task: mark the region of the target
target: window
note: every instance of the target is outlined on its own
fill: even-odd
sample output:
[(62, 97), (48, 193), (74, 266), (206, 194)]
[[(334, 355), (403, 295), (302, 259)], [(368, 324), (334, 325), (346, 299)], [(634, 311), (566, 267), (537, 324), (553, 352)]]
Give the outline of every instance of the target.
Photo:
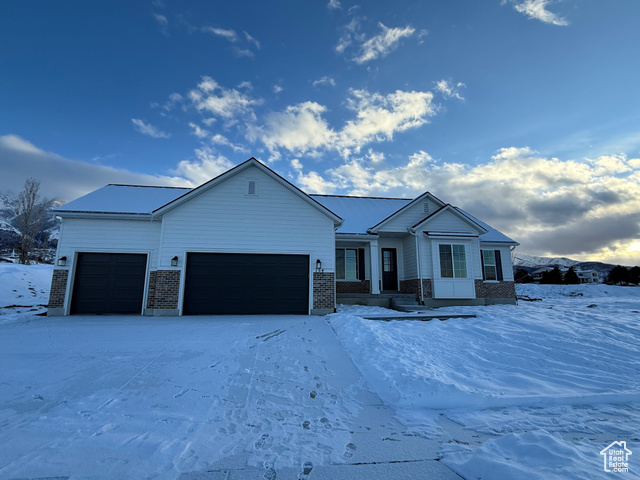
[(248, 183), (247, 195), (250, 196), (257, 196), (258, 192), (258, 182), (255, 180), (249, 180)]
[(458, 244), (440, 244), (439, 247), (440, 262), (441, 278), (467, 278), (466, 257), (465, 246)]
[(484, 273), (484, 279), (490, 281), (492, 280), (497, 281), (497, 272), (495, 260), (495, 252), (491, 250), (482, 250), (482, 254)]
[(352, 249), (340, 248), (336, 250), (336, 279), (343, 280), (360, 280), (364, 278), (364, 249)]
[(483, 277), (485, 281), (502, 281), (503, 279), (500, 250), (481, 250), (483, 273)]

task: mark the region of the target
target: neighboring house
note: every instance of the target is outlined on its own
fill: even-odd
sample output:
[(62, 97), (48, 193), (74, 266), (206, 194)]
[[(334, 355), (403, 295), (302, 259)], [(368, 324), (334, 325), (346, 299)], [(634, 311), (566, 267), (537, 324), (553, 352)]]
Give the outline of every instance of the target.
[[(592, 269), (586, 270), (582, 270), (573, 268), (578, 276), (581, 284), (598, 283), (600, 282), (599, 275), (597, 271)], [(543, 267), (532, 272), (532, 274), (534, 281), (539, 282), (541, 281), (544, 273), (551, 271), (555, 267)], [(563, 267), (559, 270), (564, 274), (569, 271), (569, 267)]]
[(510, 251), (519, 244), (465, 212), (426, 193), (414, 200), (308, 195), (253, 158), (194, 189), (109, 185), (56, 209), (61, 226), (49, 305), (49, 315), (118, 313), (156, 315), (284, 313), (289, 314), (322, 314), (333, 312), (337, 300), (374, 304), (390, 295), (407, 294), (428, 305), (516, 303)]

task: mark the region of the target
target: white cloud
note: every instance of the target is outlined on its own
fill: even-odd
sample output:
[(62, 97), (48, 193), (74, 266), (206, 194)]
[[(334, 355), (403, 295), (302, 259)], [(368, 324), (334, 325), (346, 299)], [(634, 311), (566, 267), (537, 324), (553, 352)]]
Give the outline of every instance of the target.
[(312, 82), (313, 87), (326, 86), (334, 86), (336, 85), (335, 81), (332, 77), (328, 76), (324, 76), (319, 79)]
[(233, 50), (236, 56), (239, 57), (244, 57), (253, 58), (256, 56), (255, 55), (251, 50), (247, 49), (239, 48), (235, 47)]
[[(561, 26), (565, 26), (569, 24), (567, 20), (547, 10), (547, 6), (550, 2), (550, 0), (526, 0), (522, 1), (516, 0), (510, 0), (514, 5), (515, 10), (523, 14), (532, 19), (536, 19), (545, 23)], [(508, 0), (503, 0), (503, 5)]]
[(378, 24), (382, 31), (382, 33), (367, 40), (361, 45), (361, 53), (352, 59), (357, 63), (362, 64), (386, 55), (397, 47), (402, 38), (411, 37), (415, 32), (415, 28), (408, 26), (401, 28), (389, 28), (380, 22)]
[(19, 190), (27, 178), (35, 177), (41, 181), (41, 191), (43, 196), (67, 202), (110, 183), (175, 186), (195, 186), (184, 178), (172, 176), (152, 175), (136, 173), (131, 171), (93, 163), (69, 159), (53, 153), (44, 151), (26, 140), (16, 135), (0, 136), (0, 157), (5, 170), (0, 177), (0, 191), (6, 192)]
[(228, 123), (232, 122), (245, 115), (253, 115), (252, 107), (261, 104), (262, 100), (252, 98), (247, 94), (240, 92), (235, 89), (228, 89), (221, 86), (211, 77), (203, 76), (200, 84), (194, 89), (189, 92), (189, 97), (192, 101), (196, 109), (202, 113), (208, 113), (225, 119)]
[(346, 25), (342, 28), (343, 32), (335, 48), (337, 53), (342, 53), (356, 40), (362, 40), (365, 38), (361, 35), (357, 33), (360, 27), (360, 19), (357, 17), (355, 17)]
[(459, 82), (454, 85), (453, 82), (444, 79), (436, 82), (436, 90), (440, 93), (446, 98), (456, 98), (460, 100), (465, 100), (459, 93), (459, 89), (465, 87), (464, 83)]
[(249, 153), (249, 150), (243, 146), (234, 144), (230, 142), (228, 138), (220, 134), (216, 134), (210, 138), (211, 143), (218, 145), (228, 146), (236, 152), (245, 153)]
[(277, 152), (278, 148), (284, 148), (292, 152), (298, 152), (302, 153), (331, 144), (335, 134), (328, 126), (327, 122), (322, 118), (322, 114), (326, 111), (325, 107), (315, 102), (308, 101), (294, 106), (289, 106), (282, 112), (275, 112), (267, 115), (264, 127), (250, 126), (248, 133), (249, 140), (261, 140), (273, 154), (272, 159), (278, 158)]
[(407, 92), (399, 90), (387, 95), (360, 90), (350, 90), (346, 106), (355, 114), (355, 118), (346, 122), (341, 130), (333, 130), (322, 116), (327, 111), (326, 107), (315, 102), (304, 102), (287, 108), (282, 112), (275, 112), (267, 115), (263, 126), (248, 126), (247, 139), (253, 142), (259, 140), (268, 148), (272, 155), (271, 159), (276, 159), (280, 157), (279, 149), (284, 149), (296, 155), (305, 154), (309, 155), (320, 150), (335, 150), (345, 157), (358, 152), (365, 144), (392, 140), (394, 134), (418, 127), (428, 122), (428, 118), (436, 114), (437, 110), (433, 103), (433, 94), (429, 92)]
[(206, 26), (201, 29), (203, 32), (212, 34), (223, 38), (232, 43), (234, 43), (238, 40), (238, 36), (236, 32), (232, 29), (217, 28), (209, 26)]
[[(549, 254), (630, 264), (639, 264), (638, 252), (632, 250), (640, 235), (640, 159), (629, 159), (623, 155), (602, 156), (594, 160), (562, 160), (541, 156), (530, 148), (509, 147), (500, 149), (488, 163), (476, 165), (435, 161), (428, 153), (421, 151), (411, 156), (407, 163), (385, 168), (374, 162), (370, 151), (366, 158), (351, 158), (340, 166), (318, 173), (315, 184), (332, 186), (333, 190), (354, 195), (395, 196), (414, 197), (428, 190), (443, 200), (459, 206), (519, 241), (523, 252), (545, 255)], [(301, 163), (293, 166), (300, 174), (304, 169)]]
[(314, 171), (309, 172), (305, 174), (303, 171), (303, 166), (298, 159), (293, 159), (290, 163), (296, 174), (293, 178), (295, 184), (307, 193), (326, 194), (330, 194), (334, 193), (337, 187), (335, 183), (325, 180), (321, 175)]
[(330, 9), (339, 9), (341, 8), (341, 4), (339, 0), (330, 0), (327, 6)]
[(257, 49), (260, 49), (261, 47), (261, 43), (247, 32), (245, 31), (243, 32), (245, 36), (245, 37), (249, 43), (254, 45)]
[(199, 138), (204, 138), (211, 134), (210, 133), (210, 132), (204, 129), (203, 129), (198, 125), (190, 121), (189, 126), (193, 129), (192, 134)]
[(152, 15), (155, 20), (158, 24), (160, 28), (161, 33), (166, 36), (168, 36), (169, 35), (168, 31), (168, 27), (169, 23), (166, 17), (166, 16), (160, 14), (154, 13), (152, 13)]
[(184, 160), (180, 162), (173, 172), (176, 175), (189, 179), (193, 184), (198, 185), (206, 182), (232, 168), (234, 164), (222, 155), (216, 155), (210, 147), (204, 147), (195, 150), (196, 160)]
[(277, 94), (283, 91), (284, 90), (282, 86), (277, 84), (273, 86), (273, 92)]
[(171, 134), (164, 132), (156, 127), (150, 124), (146, 123), (140, 119), (136, 119), (132, 118), (131, 121), (137, 131), (145, 135), (149, 136), (153, 138), (170, 138)]

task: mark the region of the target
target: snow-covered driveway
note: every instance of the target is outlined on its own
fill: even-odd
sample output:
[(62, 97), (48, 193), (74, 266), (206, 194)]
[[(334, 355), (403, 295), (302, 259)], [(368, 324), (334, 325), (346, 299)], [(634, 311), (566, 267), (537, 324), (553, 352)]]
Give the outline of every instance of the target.
[(370, 478), (391, 478), (387, 468), (408, 479), (417, 474), (422, 478), (459, 478), (436, 460), (439, 443), (403, 433), (403, 428), (393, 417), (393, 411), (371, 392), (324, 317), (256, 316), (251, 317), (185, 317), (179, 318), (101, 317), (43, 318), (1, 326), (0, 344), (0, 477), (139, 478)]

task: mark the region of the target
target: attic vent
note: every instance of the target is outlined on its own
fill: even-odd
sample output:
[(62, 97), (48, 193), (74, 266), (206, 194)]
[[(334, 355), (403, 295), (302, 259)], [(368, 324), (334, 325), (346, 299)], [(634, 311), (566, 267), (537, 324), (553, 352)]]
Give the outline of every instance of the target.
[(248, 183), (248, 195), (257, 195), (257, 182), (254, 180), (249, 180)]
[(425, 214), (429, 214), (429, 203), (425, 201), (423, 204), (423, 213)]

